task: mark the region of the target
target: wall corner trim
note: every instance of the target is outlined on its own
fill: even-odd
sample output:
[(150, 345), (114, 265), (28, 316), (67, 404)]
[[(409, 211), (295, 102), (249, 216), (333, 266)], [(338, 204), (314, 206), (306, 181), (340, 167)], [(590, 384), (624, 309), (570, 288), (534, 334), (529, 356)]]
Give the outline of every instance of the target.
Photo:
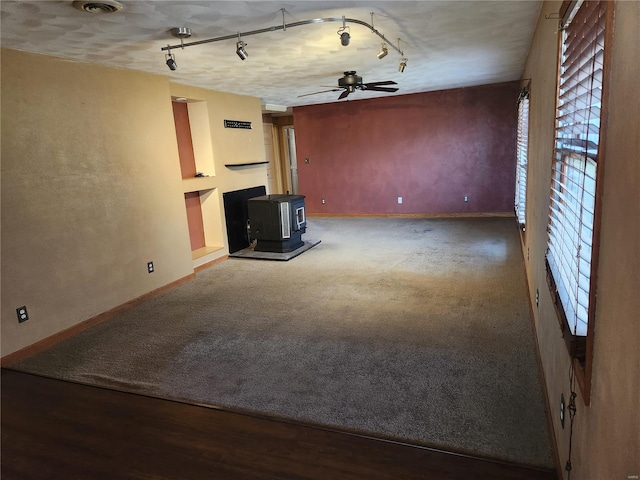
[(201, 271), (209, 268), (228, 259), (229, 255), (227, 254), (220, 257), (205, 263), (194, 268), (194, 271), (196, 274)]
[(556, 434), (556, 429), (553, 420), (553, 416), (552, 412), (556, 411), (552, 404), (552, 399), (550, 398), (548, 385), (543, 365), (535, 319), (535, 310), (532, 302), (531, 289), (527, 272), (528, 269), (525, 251), (526, 245), (521, 231), (520, 233), (521, 259), (525, 273), (524, 279), (526, 286), (527, 298), (527, 302), (529, 309), (530, 325), (534, 343), (535, 354), (537, 369), (540, 376), (546, 409), (547, 426), (551, 437), (551, 444), (556, 473), (558, 479), (563, 479), (563, 471), (561, 464), (558, 441)]

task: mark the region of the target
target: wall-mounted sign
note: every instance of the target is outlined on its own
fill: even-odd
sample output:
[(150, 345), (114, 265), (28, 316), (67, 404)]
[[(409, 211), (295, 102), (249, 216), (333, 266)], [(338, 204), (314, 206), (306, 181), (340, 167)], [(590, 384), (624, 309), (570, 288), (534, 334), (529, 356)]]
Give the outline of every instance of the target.
[(248, 129), (252, 129), (252, 127), (251, 122), (246, 121), (230, 120), (226, 120), (225, 118), (224, 123), (225, 128), (231, 128)]

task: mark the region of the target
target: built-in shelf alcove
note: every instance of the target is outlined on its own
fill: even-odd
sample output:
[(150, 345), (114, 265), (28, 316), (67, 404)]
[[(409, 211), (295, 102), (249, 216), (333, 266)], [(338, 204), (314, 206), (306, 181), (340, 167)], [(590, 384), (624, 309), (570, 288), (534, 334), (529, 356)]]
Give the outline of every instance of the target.
[(192, 257), (195, 261), (223, 248), (222, 224), (215, 172), (209, 115), (207, 102), (194, 99), (178, 99), (172, 98), (172, 102), (178, 147), (185, 205), (192, 253)]

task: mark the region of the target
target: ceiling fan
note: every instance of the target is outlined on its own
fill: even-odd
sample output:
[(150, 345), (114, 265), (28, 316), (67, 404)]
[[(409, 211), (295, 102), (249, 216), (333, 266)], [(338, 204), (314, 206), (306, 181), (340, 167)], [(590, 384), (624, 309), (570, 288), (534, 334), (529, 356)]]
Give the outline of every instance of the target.
[(395, 85), (398, 83), (394, 81), (385, 81), (365, 83), (364, 84), (361, 76), (356, 75), (356, 71), (345, 71), (343, 77), (338, 79), (338, 88), (334, 88), (302, 95), (298, 96), (298, 98), (316, 94), (344, 90), (338, 98), (339, 100), (347, 97), (351, 93), (357, 89), (362, 90), (366, 90), (386, 92), (395, 92), (399, 89), (396, 87), (386, 87), (383, 85)]

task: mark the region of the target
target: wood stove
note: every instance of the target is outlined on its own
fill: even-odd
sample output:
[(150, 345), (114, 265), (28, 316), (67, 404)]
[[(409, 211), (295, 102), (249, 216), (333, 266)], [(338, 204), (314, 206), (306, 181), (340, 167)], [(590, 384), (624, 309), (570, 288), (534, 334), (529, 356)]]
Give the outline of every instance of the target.
[(301, 238), (306, 229), (305, 197), (301, 195), (278, 194), (255, 197), (248, 200), (249, 227), (251, 240), (256, 240), (255, 251), (272, 252), (290, 252), (303, 246), (304, 242)]

